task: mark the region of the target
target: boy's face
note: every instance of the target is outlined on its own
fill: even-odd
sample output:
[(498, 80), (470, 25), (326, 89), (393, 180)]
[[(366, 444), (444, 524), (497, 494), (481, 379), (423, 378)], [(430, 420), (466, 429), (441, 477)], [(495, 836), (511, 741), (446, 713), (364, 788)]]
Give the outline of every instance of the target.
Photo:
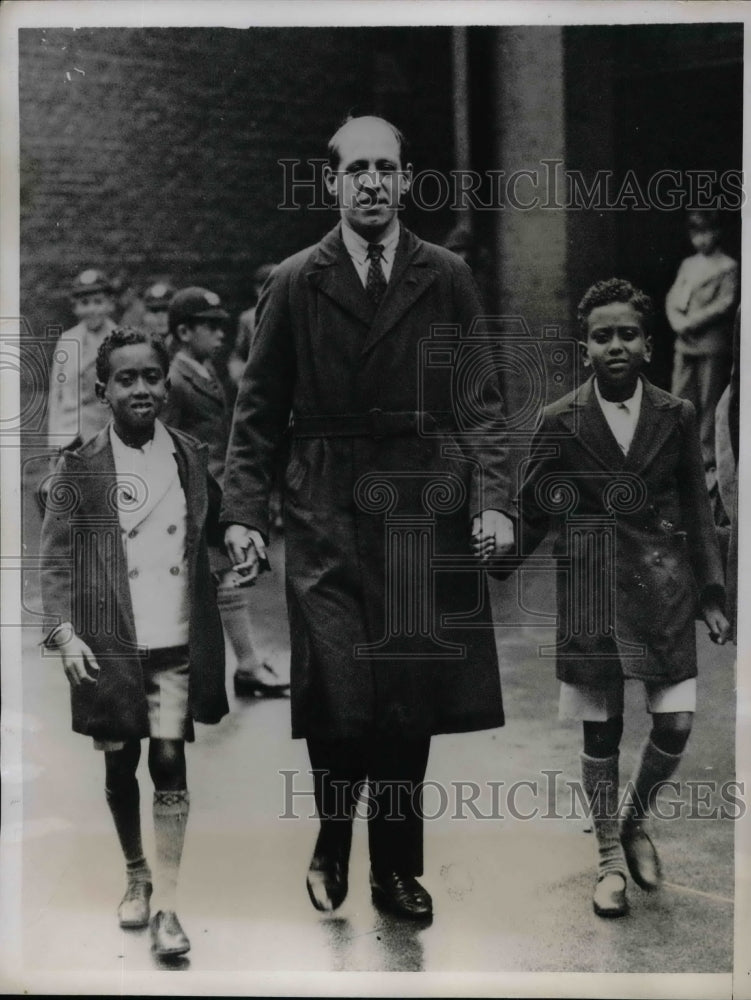
[(613, 302), (593, 309), (587, 318), (587, 338), (585, 346), (585, 364), (590, 364), (601, 388), (618, 390), (635, 386), (639, 372), (651, 357), (651, 339), (644, 331), (642, 317), (629, 302)]
[(178, 328), (178, 339), (183, 349), (199, 362), (215, 357), (220, 350), (224, 341), (224, 329), (221, 323), (215, 319), (199, 319), (192, 326), (182, 325)]
[(698, 253), (706, 255), (710, 254), (719, 245), (719, 230), (710, 228), (689, 227), (689, 238), (693, 248)]
[(101, 329), (107, 317), (113, 311), (114, 305), (112, 297), (104, 292), (95, 292), (74, 297), (72, 304), (73, 313), (79, 321), (84, 323), (90, 331), (96, 333)]
[(168, 333), (168, 312), (166, 308), (163, 309), (146, 309), (143, 318), (143, 326), (149, 331), (164, 336)]
[(133, 344), (116, 348), (110, 355), (110, 373), (106, 384), (97, 382), (97, 395), (110, 406), (117, 433), (125, 440), (148, 440), (153, 434), (154, 423), (161, 411), (167, 398), (168, 383), (158, 355), (149, 344)]

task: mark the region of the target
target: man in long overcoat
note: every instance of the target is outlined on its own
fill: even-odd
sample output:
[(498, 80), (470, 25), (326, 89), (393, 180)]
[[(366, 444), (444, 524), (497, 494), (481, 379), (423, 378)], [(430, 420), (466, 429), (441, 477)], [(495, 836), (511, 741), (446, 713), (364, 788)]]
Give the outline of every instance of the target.
[(326, 182), (342, 220), (322, 241), (281, 263), (258, 304), (256, 334), (238, 395), (228, 456), (223, 513), (228, 551), (239, 570), (255, 578), (264, 555), (275, 452), (293, 414), (292, 437), (284, 500), (287, 594), (290, 627), (293, 737), (307, 738), (321, 827), (306, 885), (315, 908), (334, 910), (346, 896), (352, 817), (365, 778), (369, 783), (369, 837), (373, 899), (404, 917), (429, 918), (433, 903), (415, 877), (422, 873), (422, 822), (420, 794), (432, 734), (478, 730), (504, 724), (498, 666), (482, 560), (513, 544), (500, 393), (490, 347), (472, 328), (481, 311), (471, 272), (456, 254), (422, 241), (399, 224), (398, 209), (411, 181), (411, 167), (402, 163), (402, 134), (384, 119), (368, 117), (348, 120), (330, 141)]

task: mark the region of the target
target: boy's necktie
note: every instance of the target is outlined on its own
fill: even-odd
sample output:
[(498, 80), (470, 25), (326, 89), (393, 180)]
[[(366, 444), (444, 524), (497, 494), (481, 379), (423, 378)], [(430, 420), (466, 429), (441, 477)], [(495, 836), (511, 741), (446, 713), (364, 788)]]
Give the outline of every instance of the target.
[(370, 261), (365, 286), (367, 294), (376, 306), (380, 303), (387, 286), (387, 280), (382, 267), (381, 260), (384, 248), (383, 244), (368, 243), (367, 255)]

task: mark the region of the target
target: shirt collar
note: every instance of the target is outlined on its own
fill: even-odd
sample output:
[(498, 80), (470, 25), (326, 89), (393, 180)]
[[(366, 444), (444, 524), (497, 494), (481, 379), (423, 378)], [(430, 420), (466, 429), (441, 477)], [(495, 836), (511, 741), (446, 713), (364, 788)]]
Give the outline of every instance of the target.
[(134, 448), (124, 443), (114, 430), (114, 422), (110, 422), (109, 429), (110, 442), (115, 456), (132, 457), (135, 453), (145, 456), (151, 453), (159, 454), (174, 453), (175, 449), (173, 439), (163, 424), (157, 419), (155, 424), (153, 437), (140, 448)]
[(618, 408), (624, 407), (630, 413), (638, 412), (641, 404), (643, 393), (643, 386), (641, 378), (638, 378), (635, 390), (631, 397), (617, 403), (603, 398), (600, 392), (596, 377), (594, 383), (595, 392), (600, 405)]
[[(341, 231), (342, 239), (348, 252), (357, 262), (362, 264), (366, 260), (369, 243), (342, 220)], [(395, 254), (400, 234), (400, 227), (398, 219), (395, 219), (389, 232), (379, 242), (384, 246), (383, 257), (389, 263)]]

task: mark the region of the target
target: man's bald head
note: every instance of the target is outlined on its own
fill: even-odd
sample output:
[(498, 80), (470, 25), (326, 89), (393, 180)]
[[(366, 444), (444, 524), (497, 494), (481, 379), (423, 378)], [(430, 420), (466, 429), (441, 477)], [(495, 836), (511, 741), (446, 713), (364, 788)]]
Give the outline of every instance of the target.
[(352, 133), (369, 134), (377, 134), (384, 130), (388, 132), (395, 138), (398, 145), (401, 160), (404, 162), (406, 140), (401, 131), (387, 120), (377, 116), (361, 116), (357, 117), (348, 117), (330, 139), (328, 145), (328, 156), (330, 168), (335, 171), (339, 169), (341, 158), (341, 145), (344, 138)]

